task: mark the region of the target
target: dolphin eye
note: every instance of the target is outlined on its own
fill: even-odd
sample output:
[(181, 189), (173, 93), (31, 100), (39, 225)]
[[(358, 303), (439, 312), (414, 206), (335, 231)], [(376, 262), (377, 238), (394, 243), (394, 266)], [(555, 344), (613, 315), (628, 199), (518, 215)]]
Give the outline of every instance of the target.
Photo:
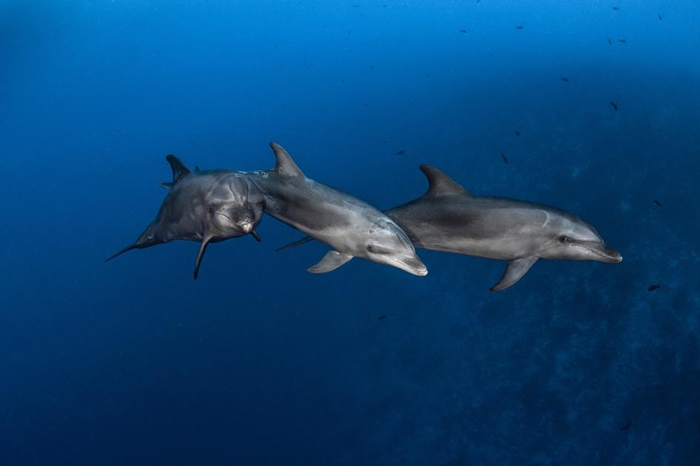
[(366, 249), (368, 250), (366, 251), (373, 252), (374, 250), (374, 248), (372, 244), (368, 244), (370, 245), (367, 245)]
[(562, 243), (566, 243), (570, 242), (570, 240), (567, 236), (563, 235), (559, 237), (559, 242)]
[(212, 206), (208, 206), (207, 209), (207, 211), (211, 214), (215, 213), (214, 212), (214, 208)]

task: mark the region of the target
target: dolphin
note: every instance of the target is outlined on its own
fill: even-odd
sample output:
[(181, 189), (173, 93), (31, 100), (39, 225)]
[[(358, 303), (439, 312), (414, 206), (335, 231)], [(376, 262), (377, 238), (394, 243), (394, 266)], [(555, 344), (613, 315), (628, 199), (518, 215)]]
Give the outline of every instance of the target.
[(273, 170), (249, 172), (249, 176), (263, 193), (265, 198), (266, 213), (288, 225), (301, 231), (333, 248), (317, 264), (306, 269), (312, 273), (327, 273), (340, 267), (355, 257), (364, 258), (375, 262), (392, 266), (417, 276), (426, 276), (427, 268), (417, 256), (414, 247), (406, 233), (390, 218), (372, 206), (350, 195), (334, 189), (306, 177), (285, 149), (275, 143), (269, 143), (277, 159)]
[(218, 242), (250, 234), (259, 242), (260, 238), (255, 228), (260, 223), (265, 206), (265, 199), (256, 186), (242, 173), (223, 170), (197, 171), (191, 172), (175, 155), (168, 155), (166, 159), (172, 168), (173, 178), (172, 183), (159, 183), (170, 190), (161, 206), (155, 219), (143, 232), (135, 242), (109, 257), (106, 262), (132, 249), (142, 249), (176, 240), (184, 240), (201, 242), (194, 269), (194, 279), (198, 279), (198, 273), (202, 259), (209, 243)]
[(416, 247), (499, 260), (509, 261), (503, 276), (490, 291), (502, 291), (516, 284), (539, 259), (588, 260), (610, 263), (622, 262), (622, 257), (618, 251), (608, 248), (595, 228), (572, 214), (549, 206), (511, 199), (473, 195), (440, 170), (421, 164), (420, 169), (427, 178), (429, 185), (427, 192), (419, 198), (384, 212), (407, 232)]
[[(421, 164), (420, 169), (428, 179), (429, 187), (424, 195), (414, 200), (384, 212), (407, 232), (416, 248), (448, 252), (492, 259), (509, 261), (502, 278), (490, 290), (495, 292), (504, 290), (516, 284), (539, 259), (588, 260), (610, 263), (618, 263), (622, 261), (620, 253), (608, 247), (594, 227), (573, 215), (553, 207), (512, 199), (472, 195), (459, 184), (437, 168)], [(285, 249), (309, 242), (311, 238), (305, 238), (279, 249)]]

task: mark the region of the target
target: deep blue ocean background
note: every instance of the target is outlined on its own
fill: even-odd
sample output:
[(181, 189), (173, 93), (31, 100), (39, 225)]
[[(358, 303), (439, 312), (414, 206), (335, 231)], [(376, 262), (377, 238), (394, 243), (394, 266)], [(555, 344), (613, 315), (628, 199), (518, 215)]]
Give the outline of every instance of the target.
[[(297, 1), (0, 1), (0, 154), (2, 211), (0, 285), (0, 465), (700, 465), (700, 187), (700, 5), (697, 1), (335, 0)], [(431, 273), (423, 278), (359, 259), (319, 277), (306, 272), (328, 249), (317, 243), (279, 253), (275, 249), (303, 235), (267, 216), (259, 226), (262, 244), (246, 237), (210, 246), (197, 282), (191, 277), (198, 244), (179, 242), (132, 252), (105, 265), (104, 258), (133, 241), (153, 218), (166, 193), (155, 181), (171, 178), (164, 156), (172, 152), (192, 167), (255, 170), (273, 167), (269, 140), (287, 148), (307, 176), (353, 194), (383, 209), (411, 200), (427, 189), (419, 163), (440, 167), (474, 193), (531, 200), (564, 208), (592, 223), (625, 260), (620, 264), (539, 261), (517, 286), (496, 295), (487, 291), (501, 276), (505, 263), (418, 250)]]

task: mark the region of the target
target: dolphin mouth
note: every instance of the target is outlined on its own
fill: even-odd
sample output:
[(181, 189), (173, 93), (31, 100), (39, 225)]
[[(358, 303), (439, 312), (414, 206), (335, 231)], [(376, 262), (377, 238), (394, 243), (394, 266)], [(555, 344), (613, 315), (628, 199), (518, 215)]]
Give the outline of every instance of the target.
[(601, 262), (608, 263), (613, 263), (613, 264), (622, 262), (623, 259), (620, 253), (616, 250), (608, 247), (603, 243), (588, 244), (584, 243), (580, 243), (579, 245), (594, 254)]
[(428, 269), (418, 257), (414, 257), (403, 260), (393, 257), (388, 257), (392, 261), (392, 265), (413, 275), (422, 277), (428, 275)]
[(252, 222), (242, 222), (238, 224), (238, 225), (243, 232), (247, 234), (248, 234), (253, 230), (254, 226)]

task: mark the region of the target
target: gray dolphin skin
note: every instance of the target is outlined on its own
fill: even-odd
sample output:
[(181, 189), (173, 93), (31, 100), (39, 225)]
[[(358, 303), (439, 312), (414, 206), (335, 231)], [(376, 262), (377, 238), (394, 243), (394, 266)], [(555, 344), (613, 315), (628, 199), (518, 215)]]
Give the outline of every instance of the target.
[(334, 250), (327, 253), (319, 263), (307, 269), (310, 273), (326, 273), (334, 270), (356, 257), (364, 258), (375, 262), (392, 266), (417, 276), (426, 276), (427, 268), (417, 256), (414, 247), (406, 233), (390, 218), (370, 205), (352, 196), (307, 178), (284, 148), (274, 143), (270, 143), (276, 158), (275, 168), (267, 171), (249, 172), (249, 176), (264, 194), (266, 203), (265, 212), (283, 222), (330, 246)]
[[(505, 198), (477, 196), (471, 195), (460, 185), (438, 169), (422, 164), (420, 168), (428, 179), (429, 187), (426, 193), (418, 199), (385, 211), (408, 235), (416, 248), (448, 252), (492, 259), (509, 261), (503, 276), (490, 291), (502, 291), (516, 284), (539, 259), (588, 260), (610, 263), (622, 262), (622, 256), (615, 250), (608, 248), (595, 228), (577, 217), (564, 211), (548, 206)], [(278, 249), (283, 250), (309, 242), (313, 239), (308, 237)]]
[(172, 169), (173, 175), (173, 183), (160, 183), (171, 191), (163, 202), (155, 219), (144, 231), (135, 242), (108, 258), (108, 261), (132, 249), (142, 249), (176, 240), (184, 240), (201, 242), (194, 269), (194, 278), (197, 279), (202, 259), (209, 243), (218, 242), (250, 234), (259, 242), (260, 238), (255, 229), (261, 220), (265, 206), (265, 199), (257, 187), (245, 175), (238, 172), (220, 170), (191, 172), (177, 157), (169, 154), (166, 158)]
[(572, 214), (552, 207), (505, 198), (474, 196), (440, 170), (421, 164), (420, 169), (428, 179), (429, 187), (426, 193), (417, 199), (384, 212), (398, 223), (408, 234), (416, 247), (499, 260), (509, 261), (506, 270), (499, 282), (490, 291), (502, 291), (512, 286), (520, 280), (538, 259), (588, 260), (609, 263), (618, 263), (622, 261), (621, 255), (615, 250), (608, 248), (595, 228)]

